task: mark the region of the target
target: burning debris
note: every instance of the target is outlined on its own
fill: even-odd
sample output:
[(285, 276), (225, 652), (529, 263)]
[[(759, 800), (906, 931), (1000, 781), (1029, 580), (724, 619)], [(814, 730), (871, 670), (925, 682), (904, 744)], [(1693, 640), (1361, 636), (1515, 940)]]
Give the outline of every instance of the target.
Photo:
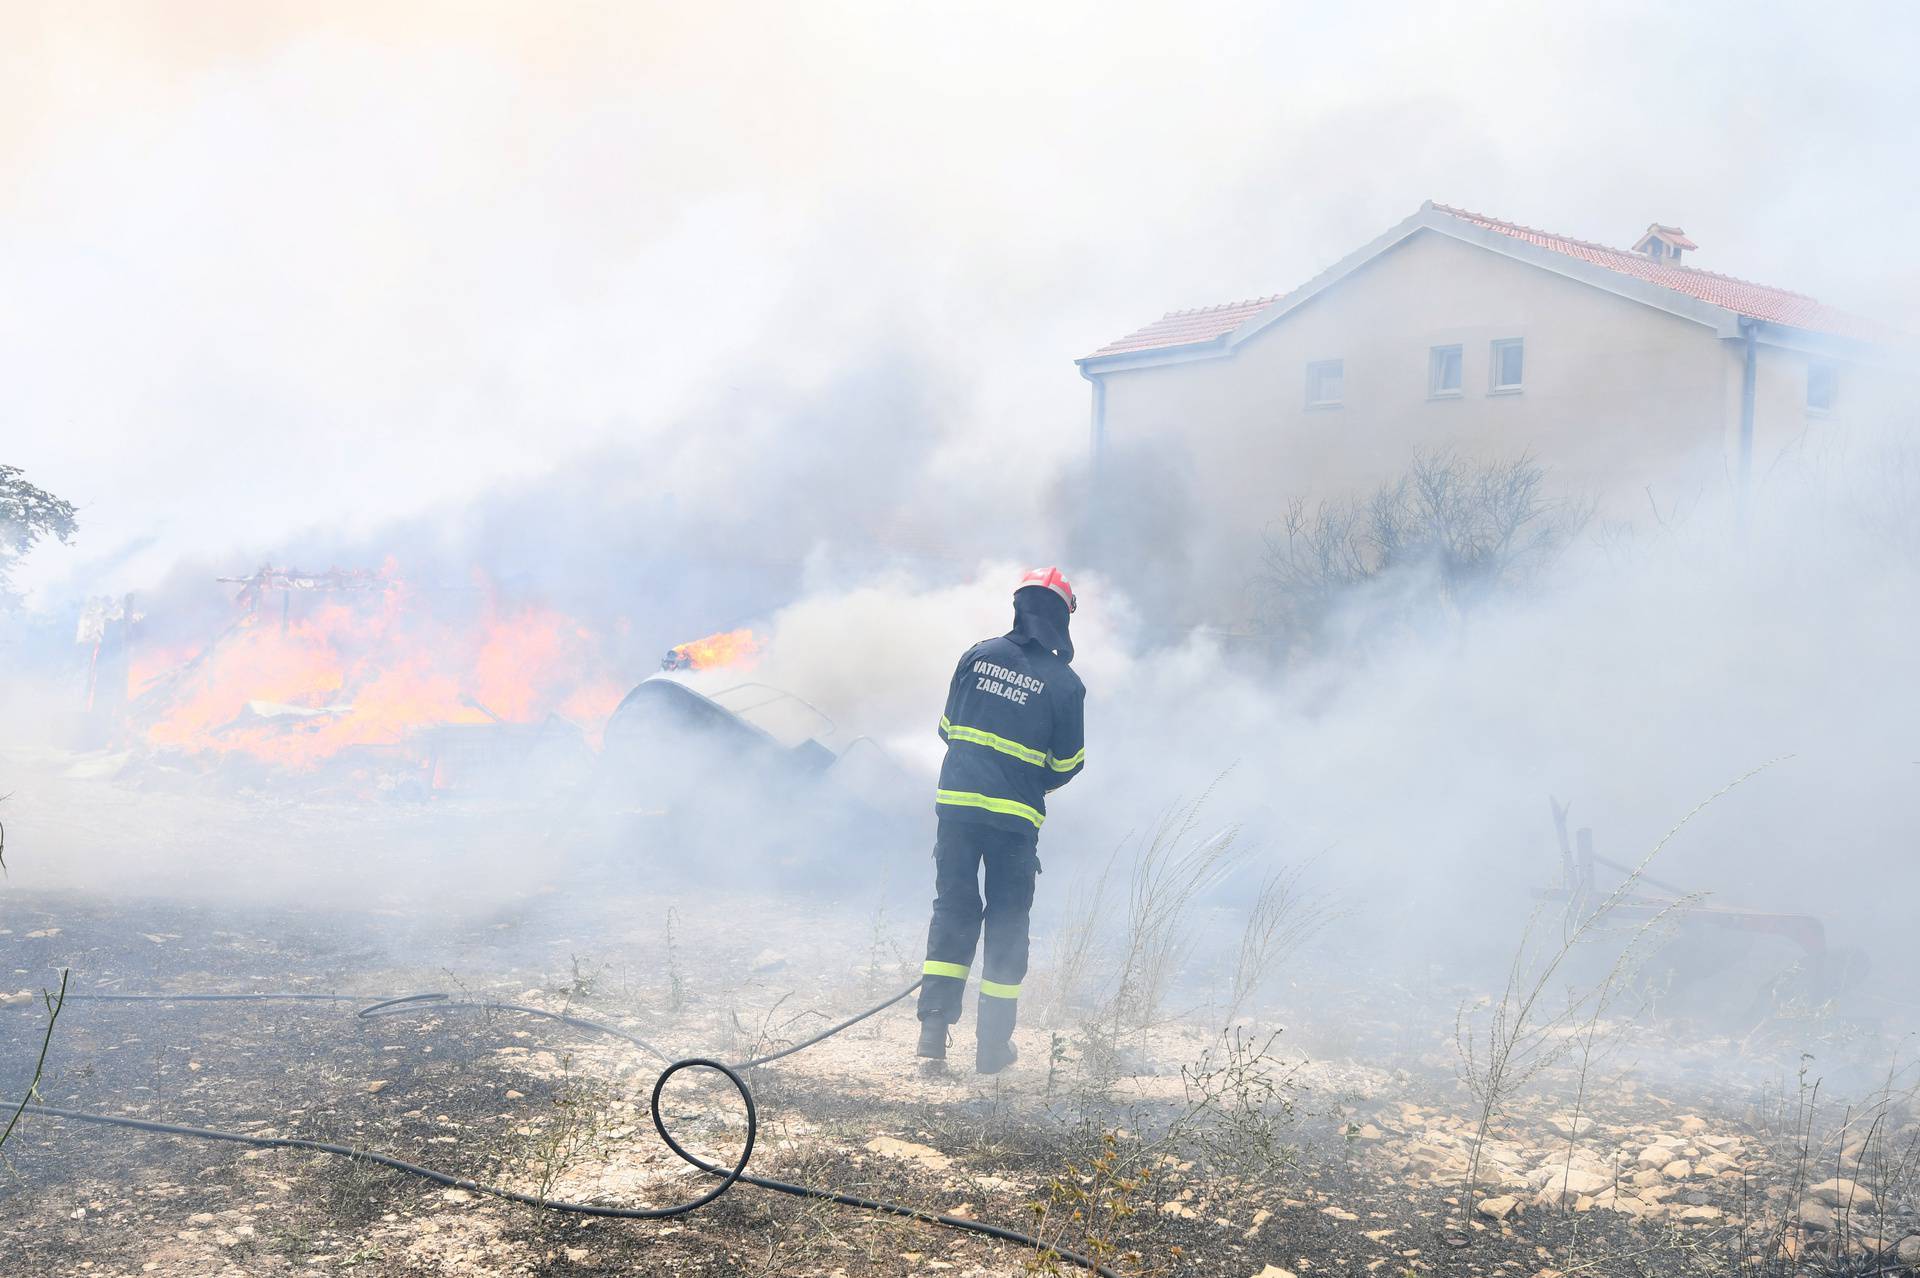
[(662, 672), (694, 671), (723, 667), (749, 668), (757, 662), (762, 650), (762, 644), (750, 629), (740, 628), (678, 645), (667, 652), (660, 663)]
[(90, 598), (82, 609), (76, 627), (75, 642), (87, 651), (87, 669), (84, 709), (87, 716), (116, 714), (124, 703), (124, 692), (128, 677), (127, 667), (129, 639), (142, 619), (130, 596)]
[(392, 563), (377, 571), (331, 569), (321, 574), (267, 567), (248, 577), (221, 579), (239, 584), (237, 618), (206, 643), (179, 649), (134, 646), (124, 731), (133, 742), (155, 752), (209, 763), (240, 756), (289, 772), (307, 772), (379, 751), (428, 768), (439, 785), (448, 730), (524, 737), (563, 723), (575, 737), (595, 736), (623, 691), (600, 634), (572, 618), (532, 603), (508, 603), (484, 581), (458, 591), (425, 587), (403, 580)]

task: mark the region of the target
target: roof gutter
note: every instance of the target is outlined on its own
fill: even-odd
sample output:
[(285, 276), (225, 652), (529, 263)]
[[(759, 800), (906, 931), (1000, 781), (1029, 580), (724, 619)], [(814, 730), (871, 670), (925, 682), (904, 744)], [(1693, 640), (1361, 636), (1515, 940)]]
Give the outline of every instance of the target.
[(1902, 346), (1896, 334), (1892, 340), (1877, 342), (1869, 339), (1839, 335), (1756, 318), (1742, 317), (1738, 336), (1745, 338), (1749, 329), (1759, 343), (1818, 357), (1878, 366), (1892, 366), (1911, 357), (1911, 345)]
[(1175, 346), (1152, 347), (1103, 355), (1091, 355), (1075, 360), (1085, 376), (1090, 366), (1095, 372), (1102, 373), (1219, 358), (1230, 353), (1228, 339), (1233, 335), (1229, 333), (1196, 342), (1185, 342)]

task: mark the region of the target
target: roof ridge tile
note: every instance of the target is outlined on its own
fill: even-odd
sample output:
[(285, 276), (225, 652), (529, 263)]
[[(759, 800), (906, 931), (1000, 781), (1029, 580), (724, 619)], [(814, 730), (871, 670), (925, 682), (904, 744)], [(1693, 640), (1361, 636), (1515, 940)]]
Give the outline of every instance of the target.
[[(1428, 200), (1422, 207), (1587, 264), (1718, 308), (1729, 313), (1794, 328), (1869, 341), (1881, 341), (1896, 338), (1898, 330), (1825, 304), (1810, 295), (1711, 270), (1648, 257), (1630, 250), (1579, 239)], [(1218, 343), (1268, 307), (1298, 295), (1314, 282), (1293, 290), (1240, 301), (1167, 312), (1158, 320), (1108, 343), (1084, 359), (1094, 359)]]
[(1205, 306), (1167, 311), (1163, 316), (1163, 320), (1255, 306), (1264, 306), (1280, 299), (1286, 294), (1276, 293), (1270, 295)]
[[(1645, 260), (1663, 269), (1717, 279), (1811, 302), (1818, 302), (1812, 295), (1709, 269), (1677, 262), (1648, 260), (1631, 250), (1524, 225), (1435, 202), (1433, 206), (1437, 211), (1492, 227), (1502, 227), (1580, 247), (1613, 254), (1635, 261)], [(1664, 227), (1677, 232), (1680, 228)]]

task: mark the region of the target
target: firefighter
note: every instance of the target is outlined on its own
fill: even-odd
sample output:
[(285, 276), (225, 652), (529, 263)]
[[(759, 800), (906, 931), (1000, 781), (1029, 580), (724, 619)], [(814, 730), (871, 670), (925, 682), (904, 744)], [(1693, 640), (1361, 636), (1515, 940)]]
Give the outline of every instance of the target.
[(964, 653), (953, 676), (938, 731), (947, 746), (936, 795), (936, 887), (919, 1003), (921, 1029), (917, 1051), (933, 1070), (944, 1069), (949, 1027), (959, 1019), (965, 983), (984, 926), (984, 953), (977, 1013), (976, 1070), (996, 1074), (1018, 1056), (1011, 1040), (1029, 949), (1029, 915), (1040, 864), (1036, 847), (1047, 795), (1082, 771), (1084, 685), (1073, 671), (1069, 619), (1078, 604), (1070, 585), (1056, 567), (1027, 572), (1014, 591), (1014, 625), (1006, 635), (982, 641)]

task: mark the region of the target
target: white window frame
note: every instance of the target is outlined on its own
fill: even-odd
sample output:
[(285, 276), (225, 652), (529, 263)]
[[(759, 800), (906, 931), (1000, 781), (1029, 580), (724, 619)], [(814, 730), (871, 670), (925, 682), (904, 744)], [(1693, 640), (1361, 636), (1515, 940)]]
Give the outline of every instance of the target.
[[(1330, 409), (1342, 407), (1344, 400), (1344, 360), (1340, 358), (1309, 361), (1306, 367), (1305, 397), (1307, 409)], [(1337, 370), (1341, 388), (1337, 397), (1329, 399), (1316, 398), (1320, 378), (1327, 369)]]
[[(1832, 412), (1838, 397), (1838, 367), (1831, 362), (1815, 361), (1808, 364), (1805, 400), (1805, 412), (1812, 416), (1826, 416)], [(1813, 396), (1817, 378), (1823, 374), (1826, 380), (1826, 397), (1824, 403), (1816, 403)]]
[[(1464, 397), (1464, 344), (1455, 343), (1433, 346), (1429, 350), (1429, 399), (1452, 399)], [(1449, 388), (1439, 385), (1443, 361), (1449, 353), (1458, 359), (1458, 376), (1455, 384)]]
[[(1525, 341), (1523, 337), (1493, 339), (1490, 344), (1489, 379), (1489, 394), (1505, 395), (1522, 393), (1525, 385), (1525, 366), (1526, 360)], [(1504, 383), (1500, 381), (1503, 350), (1516, 347), (1521, 352), (1521, 380), (1511, 383)]]

